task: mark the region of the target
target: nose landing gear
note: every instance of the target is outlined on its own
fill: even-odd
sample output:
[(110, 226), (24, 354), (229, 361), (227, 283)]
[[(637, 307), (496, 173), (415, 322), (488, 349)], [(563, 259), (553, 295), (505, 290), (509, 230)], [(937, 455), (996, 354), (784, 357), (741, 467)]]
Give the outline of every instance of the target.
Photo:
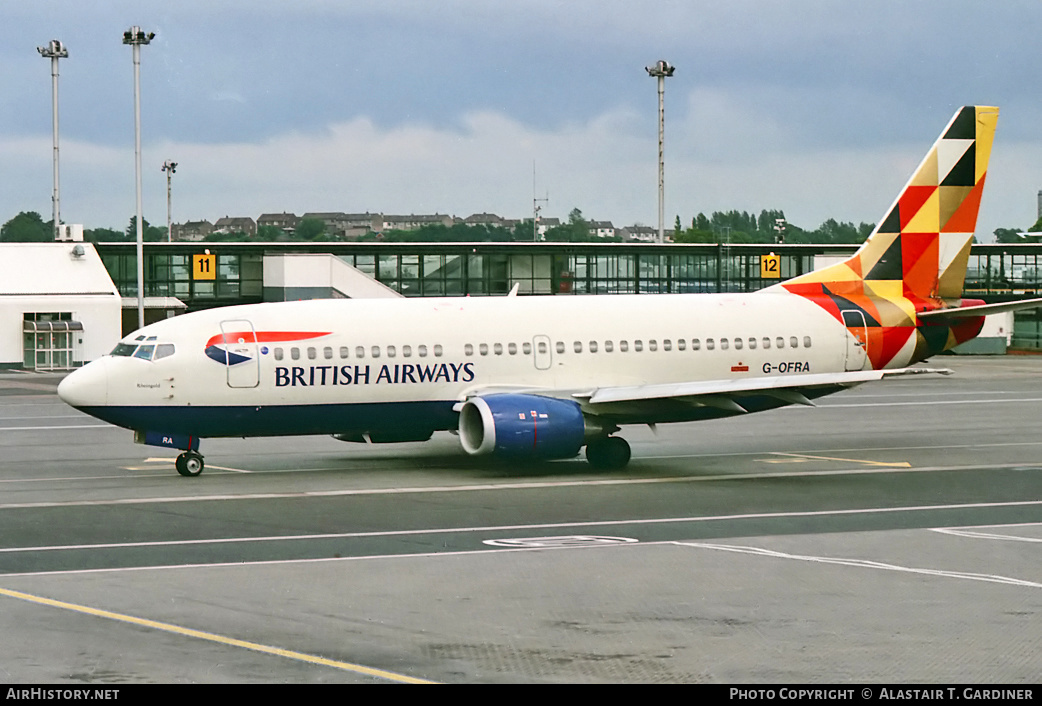
[(190, 477), (198, 476), (204, 469), (204, 465), (203, 456), (194, 450), (189, 450), (176, 457), (175, 466), (177, 471), (181, 476)]

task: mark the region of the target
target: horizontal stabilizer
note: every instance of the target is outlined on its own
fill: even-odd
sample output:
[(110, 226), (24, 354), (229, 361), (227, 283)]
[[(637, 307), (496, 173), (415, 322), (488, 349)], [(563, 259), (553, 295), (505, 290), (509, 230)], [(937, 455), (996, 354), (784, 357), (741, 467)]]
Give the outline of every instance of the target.
[(921, 319), (948, 319), (969, 318), (1025, 309), (1042, 307), (1042, 298), (1009, 302), (942, 309), (922, 312), (917, 315)]

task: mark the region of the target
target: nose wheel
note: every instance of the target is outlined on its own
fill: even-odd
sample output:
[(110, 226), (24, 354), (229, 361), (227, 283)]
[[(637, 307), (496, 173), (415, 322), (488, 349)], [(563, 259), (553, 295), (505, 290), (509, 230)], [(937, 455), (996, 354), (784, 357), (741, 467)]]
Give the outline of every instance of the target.
[(176, 457), (175, 465), (177, 472), (181, 475), (187, 477), (192, 477), (200, 475), (204, 469), (204, 465), (203, 456), (197, 452), (193, 451), (187, 451)]

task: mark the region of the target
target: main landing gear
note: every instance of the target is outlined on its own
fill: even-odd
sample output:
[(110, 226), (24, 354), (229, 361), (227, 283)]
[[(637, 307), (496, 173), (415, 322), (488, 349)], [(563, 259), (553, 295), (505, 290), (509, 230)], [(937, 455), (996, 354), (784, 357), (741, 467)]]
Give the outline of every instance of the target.
[(621, 437), (609, 436), (589, 442), (586, 448), (586, 454), (588, 462), (593, 468), (601, 470), (616, 470), (624, 468), (628, 463), (631, 457), (630, 445)]
[(198, 476), (204, 469), (204, 465), (203, 456), (196, 451), (189, 450), (176, 457), (175, 466), (178, 473), (183, 476), (190, 477)]

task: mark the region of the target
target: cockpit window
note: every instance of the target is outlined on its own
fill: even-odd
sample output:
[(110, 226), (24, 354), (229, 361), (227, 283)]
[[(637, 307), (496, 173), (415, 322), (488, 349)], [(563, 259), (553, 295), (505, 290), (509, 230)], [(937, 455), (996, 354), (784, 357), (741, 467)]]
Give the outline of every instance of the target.
[(175, 353), (175, 346), (172, 344), (158, 344), (156, 348), (153, 360), (159, 360), (159, 359), (171, 356)]
[(120, 342), (113, 350), (110, 355), (118, 357), (132, 357), (144, 360), (157, 360), (174, 355), (176, 349), (174, 344), (146, 344), (138, 345), (135, 343), (124, 343)]
[(111, 353), (112, 356), (123, 357), (128, 357), (132, 355), (136, 349), (136, 344), (129, 344), (120, 342)]

